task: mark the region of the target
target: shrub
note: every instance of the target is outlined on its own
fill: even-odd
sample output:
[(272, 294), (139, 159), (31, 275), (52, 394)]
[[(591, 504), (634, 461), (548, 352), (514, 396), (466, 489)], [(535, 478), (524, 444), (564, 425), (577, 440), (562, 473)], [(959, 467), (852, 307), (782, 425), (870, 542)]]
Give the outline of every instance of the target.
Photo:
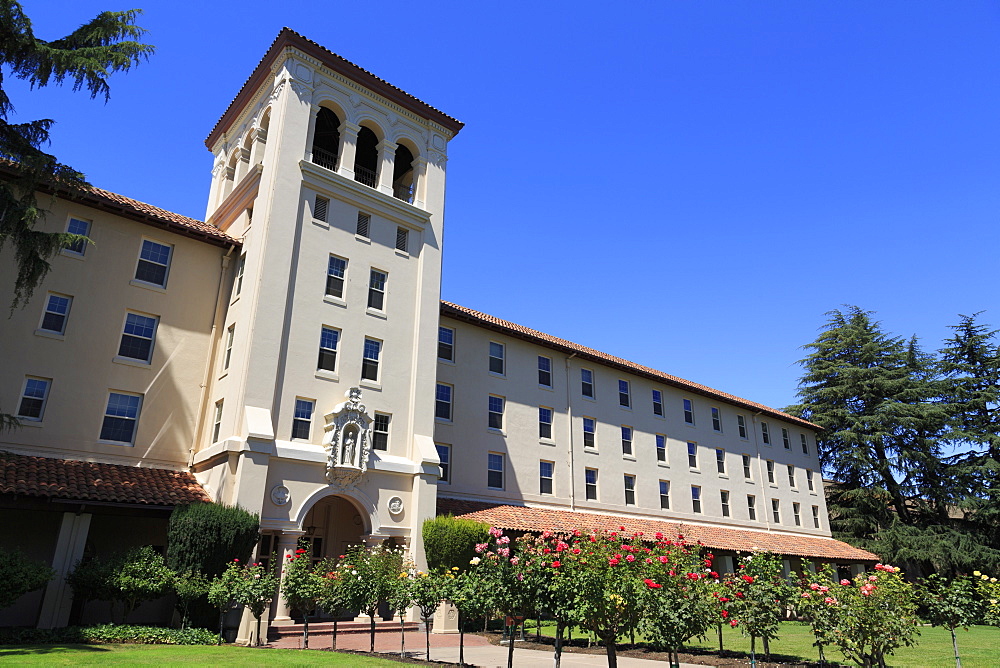
[(54, 571), (46, 564), (29, 558), (18, 550), (11, 551), (0, 549), (0, 610), (12, 605), (24, 594), (44, 587), (54, 577)]
[(0, 645), (75, 643), (89, 643), (94, 644), (105, 643), (195, 645), (209, 645), (215, 643), (215, 634), (204, 629), (172, 629), (168, 628), (109, 624), (86, 627), (70, 627), (58, 629), (26, 629), (10, 628), (0, 629)]
[(487, 542), (489, 538), (489, 525), (471, 520), (461, 519), (448, 515), (425, 520), (422, 527), (423, 543), (429, 571), (440, 571), (456, 566), (465, 569), (476, 555), (475, 545)]
[(171, 514), (168, 532), (167, 565), (177, 572), (198, 571), (211, 578), (222, 574), (229, 563), (236, 559), (246, 562), (259, 538), (259, 516), (238, 507), (207, 503), (199, 503), (186, 506), (177, 506)]
[(159, 598), (171, 590), (175, 574), (165, 564), (163, 558), (150, 545), (130, 550), (117, 564), (118, 568), (111, 583), (116, 591), (116, 597), (125, 604), (124, 619), (127, 620), (132, 611), (142, 602)]

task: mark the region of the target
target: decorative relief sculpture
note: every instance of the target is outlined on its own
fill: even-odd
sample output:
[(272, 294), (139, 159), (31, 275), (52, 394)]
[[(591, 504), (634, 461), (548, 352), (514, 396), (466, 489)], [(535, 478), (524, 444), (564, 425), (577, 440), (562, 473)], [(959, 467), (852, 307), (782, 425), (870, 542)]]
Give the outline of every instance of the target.
[(333, 411), (324, 416), (326, 421), (323, 445), (327, 452), (327, 466), (326, 477), (330, 484), (345, 490), (354, 488), (366, 471), (370, 449), (370, 428), (372, 420), (361, 401), (361, 390), (357, 387), (351, 387), (346, 394), (349, 400), (334, 407)]

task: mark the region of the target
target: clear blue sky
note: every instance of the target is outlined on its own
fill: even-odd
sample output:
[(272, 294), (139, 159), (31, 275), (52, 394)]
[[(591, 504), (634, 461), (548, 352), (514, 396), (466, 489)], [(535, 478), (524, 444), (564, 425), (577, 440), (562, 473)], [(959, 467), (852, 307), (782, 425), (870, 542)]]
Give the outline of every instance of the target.
[[(826, 311), (848, 303), (876, 311), (889, 330), (937, 349), (959, 314), (986, 310), (985, 320), (999, 326), (997, 270), (1000, 200), (1000, 4), (993, 2), (848, 1), (658, 2), (423, 2), (417, 3), (203, 2), (136, 0), (157, 53), (147, 64), (113, 78), (109, 104), (66, 91), (9, 88), (20, 119), (55, 118), (51, 150), (96, 185), (194, 217), (203, 218), (212, 162), (203, 140), (283, 25), (298, 31), (467, 124), (449, 150), (443, 298), (779, 408), (794, 401), (802, 346), (816, 337)], [(61, 37), (103, 9), (125, 9), (112, 0), (27, 0), (24, 4), (41, 38)]]

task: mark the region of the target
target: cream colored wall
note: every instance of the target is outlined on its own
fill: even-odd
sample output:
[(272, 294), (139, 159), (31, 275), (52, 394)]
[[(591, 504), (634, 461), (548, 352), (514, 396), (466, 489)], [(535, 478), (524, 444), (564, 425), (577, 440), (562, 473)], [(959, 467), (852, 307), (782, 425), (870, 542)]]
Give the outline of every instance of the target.
[[(65, 252), (52, 258), (52, 269), (27, 306), (0, 320), (3, 363), (0, 367), (0, 410), (16, 413), (26, 375), (53, 379), (42, 422), (23, 421), (23, 428), (0, 434), (0, 447), (20, 453), (177, 468), (186, 466), (198, 419), (200, 394), (211, 337), (216, 291), (225, 249), (78, 204), (39, 195), (41, 204), (52, 204), (41, 228), (51, 231), (64, 231), (70, 216), (91, 221), (91, 244), (81, 258)], [(103, 443), (98, 440), (109, 395), (111, 390), (144, 395), (133, 447)], [(116, 360), (126, 314), (129, 310), (159, 317), (150, 365)], [(133, 280), (143, 238), (174, 246), (165, 290), (140, 284)], [(63, 337), (37, 332), (50, 291), (74, 297)], [(0, 285), (12, 287), (14, 264), (8, 247), (0, 259)]]
[[(436, 420), (435, 442), (452, 445), (451, 484), (440, 484), (439, 493), (448, 496), (516, 501), (603, 512), (638, 514), (665, 519), (795, 531), (809, 534), (830, 535), (813, 432), (768, 417), (773, 445), (759, 447), (760, 418), (735, 406), (688, 393), (610, 367), (570, 358), (553, 350), (443, 316), (441, 325), (455, 329), (455, 363), (439, 362), (438, 380), (454, 385), (453, 421)], [(492, 451), (506, 454), (505, 490), (487, 488), (487, 454)], [(488, 396), (506, 397), (503, 432), (488, 429)], [(500, 376), (488, 371), (489, 342), (506, 345), (506, 375)], [(553, 495), (539, 494), (539, 460), (554, 461)], [(554, 408), (553, 439), (539, 439), (538, 406)], [(552, 358), (553, 389), (537, 385), (537, 356)], [(598, 468), (598, 500), (585, 500), (585, 468)], [(583, 417), (596, 418), (596, 448), (583, 448)], [(583, 397), (581, 392), (581, 368), (594, 371), (595, 400)], [(636, 475), (636, 505), (625, 506), (624, 475)], [(619, 406), (618, 379), (630, 381), (631, 409)], [(670, 481), (670, 511), (660, 509), (659, 480)], [(668, 457), (665, 463), (657, 462), (655, 434), (666, 435)], [(621, 426), (633, 427), (632, 455), (623, 455)], [(663, 392), (664, 417), (653, 415), (652, 389)], [(702, 513), (692, 512), (691, 485), (702, 487)], [(692, 399), (696, 425), (686, 425), (683, 415), (683, 398)], [(698, 443), (698, 468), (688, 467), (687, 442)], [(781, 500), (782, 522), (776, 526), (771, 517), (770, 498)], [(720, 490), (730, 490), (731, 517), (722, 517)], [(776, 461), (776, 485), (766, 484), (765, 460)], [(741, 455), (752, 455), (753, 480), (744, 480)], [(757, 496), (757, 521), (749, 521), (746, 495)], [(726, 474), (717, 473), (715, 448), (725, 449)], [(747, 440), (738, 436), (737, 413), (745, 416), (749, 431)], [(723, 431), (713, 431), (710, 407), (720, 409)], [(789, 488), (786, 465), (795, 465), (797, 487)], [(802, 526), (794, 526), (791, 506), (800, 502)], [(781, 426), (790, 430), (791, 449), (785, 450), (781, 441)], [(813, 529), (811, 506), (820, 508), (821, 529)], [(814, 470), (815, 491), (806, 490), (806, 469)], [(798, 437), (806, 432), (810, 454), (802, 455)]]

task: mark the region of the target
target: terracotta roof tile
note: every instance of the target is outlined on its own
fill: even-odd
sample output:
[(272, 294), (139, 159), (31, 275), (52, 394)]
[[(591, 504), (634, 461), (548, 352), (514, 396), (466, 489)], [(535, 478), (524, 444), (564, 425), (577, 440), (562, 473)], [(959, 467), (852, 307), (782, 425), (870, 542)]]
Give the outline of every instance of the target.
[(669, 537), (683, 535), (685, 540), (692, 543), (699, 541), (708, 548), (741, 552), (768, 551), (783, 555), (853, 561), (878, 561), (877, 555), (830, 538), (692, 524), (633, 517), (586, 513), (443, 498), (438, 497), (437, 508), (439, 514), (451, 513), (457, 517), (479, 521), (507, 530), (539, 532), (546, 530), (569, 532), (576, 530), (616, 531), (623, 527), (626, 533), (642, 532), (650, 537), (658, 531)]
[(480, 312), (442, 300), (441, 315), (498, 331), (567, 353), (572, 353), (596, 362), (615, 367), (694, 393), (718, 399), (755, 412), (761, 412), (815, 430), (822, 430), (819, 426), (771, 407), (755, 402), (699, 384), (590, 348)]
[(212, 501), (190, 472), (18, 455), (0, 451), (0, 493), (77, 500), (167, 506)]

